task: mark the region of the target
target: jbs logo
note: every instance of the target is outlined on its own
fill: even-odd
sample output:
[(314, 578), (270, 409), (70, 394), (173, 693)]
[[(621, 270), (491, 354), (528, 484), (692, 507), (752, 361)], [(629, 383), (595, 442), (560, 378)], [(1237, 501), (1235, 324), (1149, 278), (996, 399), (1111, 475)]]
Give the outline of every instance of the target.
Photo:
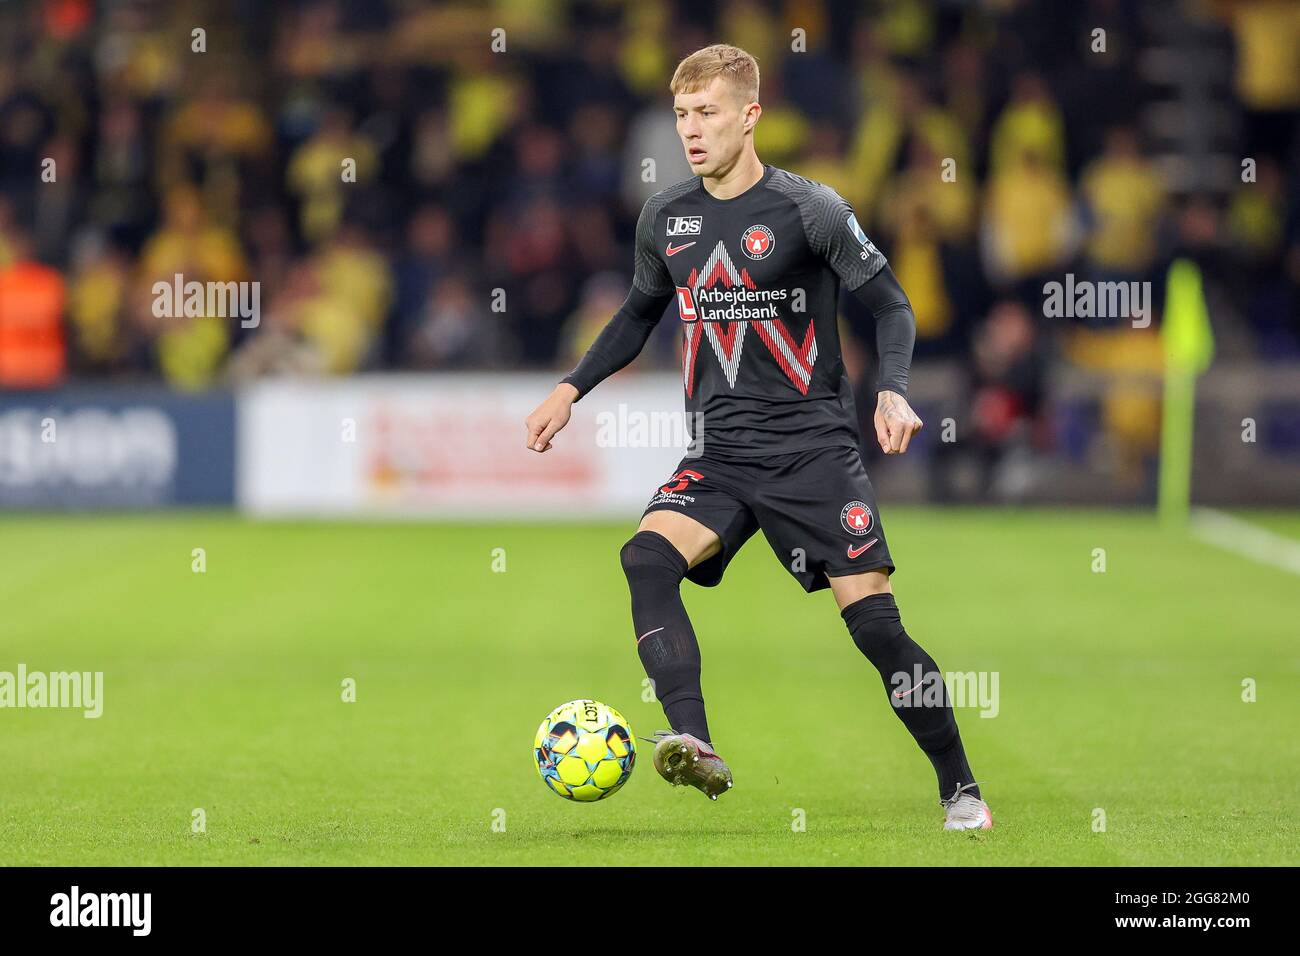
[(700, 235), (702, 228), (702, 216), (689, 216), (687, 217), (669, 217), (667, 221), (667, 236), (671, 237), (687, 235)]

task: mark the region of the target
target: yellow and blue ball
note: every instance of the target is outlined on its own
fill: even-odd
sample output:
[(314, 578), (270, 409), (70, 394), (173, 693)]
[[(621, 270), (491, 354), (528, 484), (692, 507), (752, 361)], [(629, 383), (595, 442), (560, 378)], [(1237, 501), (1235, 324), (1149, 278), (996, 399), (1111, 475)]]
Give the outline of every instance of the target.
[(537, 766), (542, 779), (554, 793), (567, 799), (583, 802), (600, 800), (617, 792), (631, 774), (635, 761), (635, 743), (629, 724), (619, 712), (598, 701), (584, 699), (567, 702), (554, 709), (541, 724), (536, 735), (534, 749)]

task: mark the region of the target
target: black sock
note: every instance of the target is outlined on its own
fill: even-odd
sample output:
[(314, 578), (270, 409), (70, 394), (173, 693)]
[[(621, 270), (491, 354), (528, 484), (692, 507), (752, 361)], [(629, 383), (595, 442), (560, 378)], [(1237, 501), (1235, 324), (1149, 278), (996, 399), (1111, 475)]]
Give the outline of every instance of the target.
[[(930, 760), (937, 774), (941, 799), (951, 798), (958, 787), (973, 782), (946, 687), (935, 661), (905, 632), (893, 594), (883, 593), (867, 596), (844, 608), (841, 613), (856, 645), (880, 672), (894, 710)], [(979, 798), (979, 787), (973, 787), (966, 792)]]
[(620, 556), (631, 594), (632, 616), (636, 634), (638, 654), (673, 730), (679, 733), (688, 733), (706, 742), (710, 741), (701, 686), (701, 658), (697, 640), (680, 595), (680, 584), (688, 569), (687, 561), (666, 538), (654, 532), (640, 531), (623, 546)]

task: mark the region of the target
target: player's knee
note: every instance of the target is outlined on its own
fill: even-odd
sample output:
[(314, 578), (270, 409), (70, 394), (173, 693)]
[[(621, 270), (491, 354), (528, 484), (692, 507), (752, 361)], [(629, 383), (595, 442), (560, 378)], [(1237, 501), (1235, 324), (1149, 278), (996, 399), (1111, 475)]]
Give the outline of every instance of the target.
[(685, 559), (667, 539), (655, 532), (639, 531), (625, 543), (620, 552), (620, 563), (630, 583), (646, 576), (657, 578), (669, 577), (679, 582), (685, 575), (688, 567)]
[(891, 593), (876, 593), (863, 598), (845, 607), (841, 613), (856, 646), (876, 667), (892, 667), (900, 657), (905, 656), (912, 642), (904, 629), (896, 603)]
[(873, 594), (892, 593), (889, 573), (884, 567), (850, 575), (827, 575), (827, 580), (838, 602), (845, 607)]

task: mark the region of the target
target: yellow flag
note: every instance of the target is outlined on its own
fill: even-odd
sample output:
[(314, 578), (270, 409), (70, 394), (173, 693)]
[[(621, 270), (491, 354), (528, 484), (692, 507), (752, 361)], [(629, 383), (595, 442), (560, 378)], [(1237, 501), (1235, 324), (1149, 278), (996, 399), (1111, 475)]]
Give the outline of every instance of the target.
[(1168, 274), (1162, 337), (1166, 366), (1180, 371), (1200, 373), (1208, 367), (1214, 357), (1214, 339), (1203, 294), (1201, 274), (1195, 263), (1186, 259), (1177, 259), (1172, 265)]

